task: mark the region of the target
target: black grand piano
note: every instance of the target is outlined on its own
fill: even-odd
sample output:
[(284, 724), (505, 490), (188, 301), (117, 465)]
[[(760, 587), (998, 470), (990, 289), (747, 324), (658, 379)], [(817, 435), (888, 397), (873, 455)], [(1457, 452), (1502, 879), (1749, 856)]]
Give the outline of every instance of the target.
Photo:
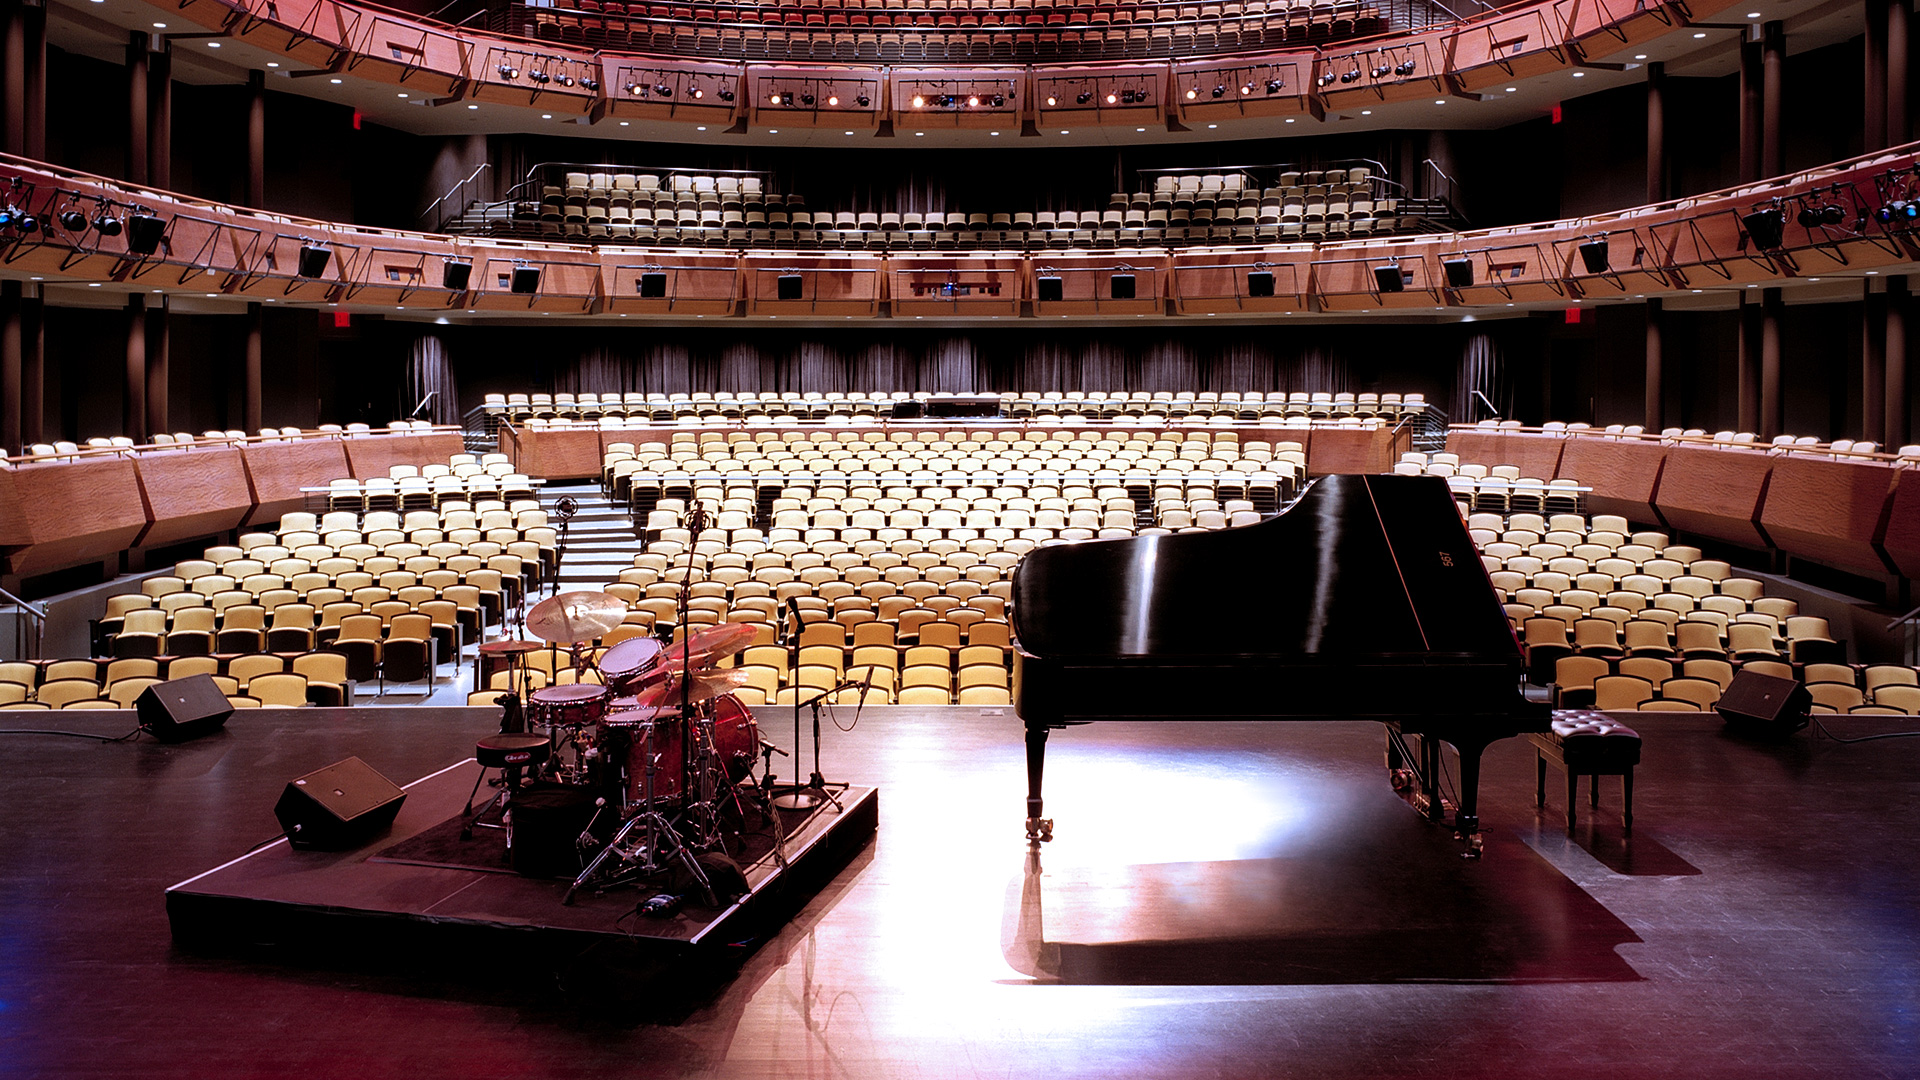
[[(1026, 835), (1034, 842), (1051, 839), (1052, 821), (1043, 817), (1041, 786), (1048, 733), (1065, 725), (1103, 720), (1369, 720), (1388, 725), (1388, 767), (1412, 802), (1438, 821), (1445, 817), (1439, 786), (1441, 741), (1457, 749), (1460, 775), (1454, 825), (1474, 855), (1479, 849), (1476, 797), (1480, 754), (1493, 741), (1547, 728), (1551, 710), (1521, 695), (1522, 652), (1443, 478), (1388, 475), (1336, 475), (1316, 480), (1284, 513), (1248, 526), (1211, 532), (1133, 537), (1040, 547), (1019, 562), (1013, 579), (1014, 705), (1026, 726), (1029, 779)], [(1418, 750), (1403, 755), (1401, 736), (1415, 736)]]

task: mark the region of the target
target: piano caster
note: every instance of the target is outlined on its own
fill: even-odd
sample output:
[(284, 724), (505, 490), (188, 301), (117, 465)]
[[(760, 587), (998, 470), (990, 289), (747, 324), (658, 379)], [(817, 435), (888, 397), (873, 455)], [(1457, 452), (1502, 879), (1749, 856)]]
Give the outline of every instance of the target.
[(1026, 824), (1026, 839), (1031, 843), (1050, 842), (1053, 838), (1053, 819), (1028, 818)]

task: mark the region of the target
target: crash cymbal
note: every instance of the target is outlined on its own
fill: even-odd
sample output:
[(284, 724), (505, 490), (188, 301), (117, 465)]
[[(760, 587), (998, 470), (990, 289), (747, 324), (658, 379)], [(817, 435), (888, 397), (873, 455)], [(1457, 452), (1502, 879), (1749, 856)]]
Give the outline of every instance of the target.
[[(726, 669), (722, 670), (698, 671), (685, 677), (689, 683), (686, 696), (690, 704), (696, 704), (721, 696), (749, 682), (749, 673), (743, 669)], [(674, 673), (643, 689), (631, 699), (634, 708), (651, 709), (667, 709), (676, 707), (680, 704), (682, 692), (682, 676)]]
[(695, 634), (684, 643), (667, 647), (657, 666), (673, 670), (697, 670), (712, 666), (720, 660), (745, 650), (753, 641), (758, 631), (750, 624), (722, 623), (707, 628)]
[(558, 643), (576, 643), (592, 640), (621, 624), (627, 611), (627, 603), (618, 597), (599, 592), (576, 591), (557, 595), (539, 603), (526, 616), (526, 631), (543, 640)]
[(540, 642), (520, 639), (504, 639), (495, 641), (482, 643), (479, 647), (480, 653), (490, 655), (509, 655), (534, 651), (548, 646)]

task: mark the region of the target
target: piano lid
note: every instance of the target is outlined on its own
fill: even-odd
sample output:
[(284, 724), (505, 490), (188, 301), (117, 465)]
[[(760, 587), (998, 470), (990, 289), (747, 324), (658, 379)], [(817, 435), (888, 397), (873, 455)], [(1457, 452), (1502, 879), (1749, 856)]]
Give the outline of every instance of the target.
[(1038, 548), (1023, 559), (1014, 574), (1011, 619), (1020, 647), (1029, 656), (1050, 660), (1287, 657), (1352, 660), (1367, 657), (1470, 657), (1519, 663), (1518, 643), (1443, 478), (1388, 475), (1336, 475), (1316, 480), (1286, 512), (1253, 525), (1217, 531), (1089, 541)]

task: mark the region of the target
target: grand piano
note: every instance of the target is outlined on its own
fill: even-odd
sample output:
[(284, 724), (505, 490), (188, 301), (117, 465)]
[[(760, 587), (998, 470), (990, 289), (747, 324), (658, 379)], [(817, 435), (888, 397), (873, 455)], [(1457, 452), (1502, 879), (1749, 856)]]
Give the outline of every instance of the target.
[(1387, 724), (1389, 773), (1411, 802), (1435, 820), (1446, 820), (1440, 784), (1442, 741), (1458, 752), (1459, 778), (1453, 824), (1473, 856), (1479, 852), (1477, 789), (1480, 754), (1495, 740), (1547, 729), (1551, 710), (1521, 694), (1522, 652), (1443, 478), (1388, 475), (1335, 475), (1317, 480), (1283, 513), (1247, 526), (1216, 531), (1090, 541), (1037, 548), (1018, 564), (1013, 579), (1014, 705), (1026, 728), (1029, 781), (1027, 836), (1032, 843), (1051, 839), (1053, 822), (1043, 816), (1042, 779), (1049, 732), (1073, 724), (1107, 720), (1368, 720)]

